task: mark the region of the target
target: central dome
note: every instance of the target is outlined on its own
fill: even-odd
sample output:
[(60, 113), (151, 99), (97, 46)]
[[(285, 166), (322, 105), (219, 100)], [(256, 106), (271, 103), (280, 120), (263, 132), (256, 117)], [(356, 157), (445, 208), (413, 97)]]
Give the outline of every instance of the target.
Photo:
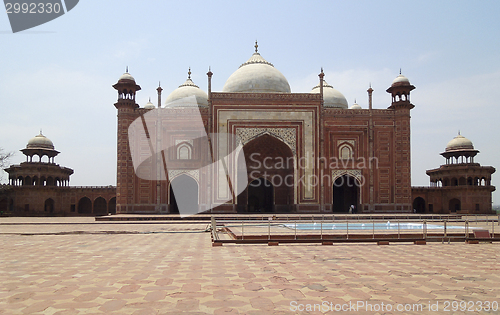
[(236, 92), (259, 93), (291, 93), (290, 85), (284, 75), (271, 64), (262, 57), (257, 51), (257, 44), (256, 47), (256, 52), (231, 75), (226, 82), (223, 88), (222, 92)]

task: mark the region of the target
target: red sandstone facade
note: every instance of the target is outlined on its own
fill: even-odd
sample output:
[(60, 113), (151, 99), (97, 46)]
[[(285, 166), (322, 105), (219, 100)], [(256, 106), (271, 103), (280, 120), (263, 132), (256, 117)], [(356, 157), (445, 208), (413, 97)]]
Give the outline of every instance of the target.
[[(385, 109), (371, 109), (371, 94), (373, 90), (369, 88), (370, 104), (369, 109), (349, 109), (345, 106), (327, 106), (327, 93), (334, 89), (323, 81), (323, 73), (320, 74), (319, 93), (284, 93), (282, 88), (269, 92), (266, 85), (278, 85), (283, 82), (265, 82), (258, 91), (259, 79), (252, 78), (250, 91), (238, 90), (230, 77), (226, 85), (231, 87), (222, 92), (211, 92), (211, 72), (209, 72), (209, 90), (204, 104), (189, 108), (169, 108), (179, 113), (176, 121), (161, 121), (162, 128), (169, 126), (179, 131), (175, 139), (166, 140), (173, 149), (173, 155), (163, 154), (172, 163), (176, 163), (175, 172), (165, 171), (165, 180), (147, 180), (139, 178), (134, 170), (129, 140), (128, 129), (134, 120), (139, 119), (155, 107), (149, 104), (147, 108), (140, 108), (135, 101), (135, 93), (141, 89), (127, 72), (113, 87), (118, 91), (118, 100), (115, 106), (118, 111), (117, 175), (117, 213), (173, 213), (177, 211), (169, 184), (178, 178), (190, 183), (195, 206), (201, 212), (211, 210), (213, 202), (217, 202), (218, 196), (210, 194), (206, 181), (214, 180), (217, 186), (218, 180), (215, 174), (196, 173), (198, 168), (208, 162), (196, 156), (196, 151), (202, 151), (202, 143), (183, 141), (183, 137), (189, 133), (189, 122), (182, 119), (185, 111), (200, 111), (206, 133), (228, 133), (236, 136), (243, 145), (247, 168), (248, 182), (259, 181), (259, 187), (247, 187), (242, 193), (210, 211), (217, 213), (241, 213), (264, 212), (291, 213), (320, 213), (347, 212), (350, 206), (354, 204), (358, 212), (412, 212), (410, 142), (410, 110), (414, 107), (410, 102), (410, 91), (415, 89), (403, 75), (398, 76), (387, 91), (392, 95), (392, 103)], [(251, 66), (271, 65), (256, 52), (240, 69)], [(194, 91), (196, 87), (189, 78), (179, 89), (188, 87)], [(183, 146), (187, 152), (183, 159), (176, 155)], [(279, 160), (292, 161), (283, 167), (276, 166)], [(288, 177), (289, 186), (283, 181)]]

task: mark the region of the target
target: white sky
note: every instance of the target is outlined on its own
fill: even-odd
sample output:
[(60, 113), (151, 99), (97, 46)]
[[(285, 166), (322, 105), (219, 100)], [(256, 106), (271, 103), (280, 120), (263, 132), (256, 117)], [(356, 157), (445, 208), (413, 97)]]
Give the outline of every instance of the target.
[[(226, 80), (254, 51), (254, 40), (259, 39), (259, 53), (287, 77), (293, 92), (307, 92), (317, 84), (320, 67), (324, 68), (327, 82), (343, 93), (351, 106), (355, 98), (362, 107), (367, 108), (367, 89), (371, 83), (374, 90), (374, 108), (388, 108), (391, 98), (385, 91), (401, 69), (416, 88), (412, 93), (412, 102), (416, 107), (412, 111), (412, 185), (427, 186), (429, 182), (425, 170), (439, 167), (445, 161), (439, 154), (458, 131), (471, 140), (480, 153), (475, 160), (481, 164), (500, 167), (500, 144), (496, 139), (500, 130), (498, 100), (500, 89), (500, 1), (266, 1), (105, 1), (83, 0), (70, 12), (57, 19), (27, 31), (12, 34), (6, 13), (0, 13), (0, 99), (2, 109), (0, 119), (1, 149), (17, 152), (10, 162), (17, 164), (25, 160), (20, 151), (41, 129), (61, 153), (56, 159), (56, 163), (76, 170), (71, 179), (71, 185), (116, 185), (116, 110), (113, 105), (117, 95), (112, 86), (127, 67), (142, 89), (136, 98), (142, 107), (150, 98), (156, 103), (156, 89), (159, 80), (164, 90), (163, 99), (186, 79), (188, 66), (192, 69), (192, 80), (206, 92), (207, 86), (206, 73), (210, 65), (213, 72), (213, 91), (221, 91)], [(500, 174), (493, 174), (493, 182), (495, 186)]]

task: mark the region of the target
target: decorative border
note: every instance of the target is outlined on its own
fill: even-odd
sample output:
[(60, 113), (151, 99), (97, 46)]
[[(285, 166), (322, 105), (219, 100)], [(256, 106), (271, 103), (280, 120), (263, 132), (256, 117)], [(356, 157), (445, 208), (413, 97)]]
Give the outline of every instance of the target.
[(199, 184), (199, 171), (198, 169), (194, 170), (187, 170), (183, 169), (185, 170), (170, 170), (168, 171), (169, 181), (172, 182), (172, 180), (179, 176), (180, 175), (185, 174), (190, 176), (194, 178)]
[(336, 179), (344, 175), (348, 175), (355, 178), (356, 179), (361, 183), (362, 181), (362, 174), (361, 170), (357, 169), (345, 169), (341, 170), (332, 170), (332, 183), (334, 183)]
[(295, 128), (254, 128), (236, 127), (236, 136), (237, 142), (241, 142), (243, 146), (244, 145), (252, 140), (257, 138), (265, 134), (268, 134), (276, 137), (284, 142), (289, 146), (295, 158), (296, 154), (296, 135)]

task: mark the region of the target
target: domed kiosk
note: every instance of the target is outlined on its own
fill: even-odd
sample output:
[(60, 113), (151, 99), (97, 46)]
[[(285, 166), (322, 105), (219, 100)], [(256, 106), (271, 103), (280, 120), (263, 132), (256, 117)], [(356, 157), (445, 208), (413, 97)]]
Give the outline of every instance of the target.
[(453, 213), (492, 213), (491, 200), (492, 200), (491, 193), (495, 191), (495, 187), (491, 185), (491, 176), (495, 172), (495, 168), (490, 166), (482, 166), (478, 163), (474, 163), (474, 157), (480, 152), (474, 149), (473, 142), (459, 134), (447, 143), (445, 150), (441, 155), (446, 159), (446, 163), (438, 168), (425, 171), (430, 177), (431, 188), (414, 188), (412, 192), (414, 201), (414, 209), (418, 212)]

